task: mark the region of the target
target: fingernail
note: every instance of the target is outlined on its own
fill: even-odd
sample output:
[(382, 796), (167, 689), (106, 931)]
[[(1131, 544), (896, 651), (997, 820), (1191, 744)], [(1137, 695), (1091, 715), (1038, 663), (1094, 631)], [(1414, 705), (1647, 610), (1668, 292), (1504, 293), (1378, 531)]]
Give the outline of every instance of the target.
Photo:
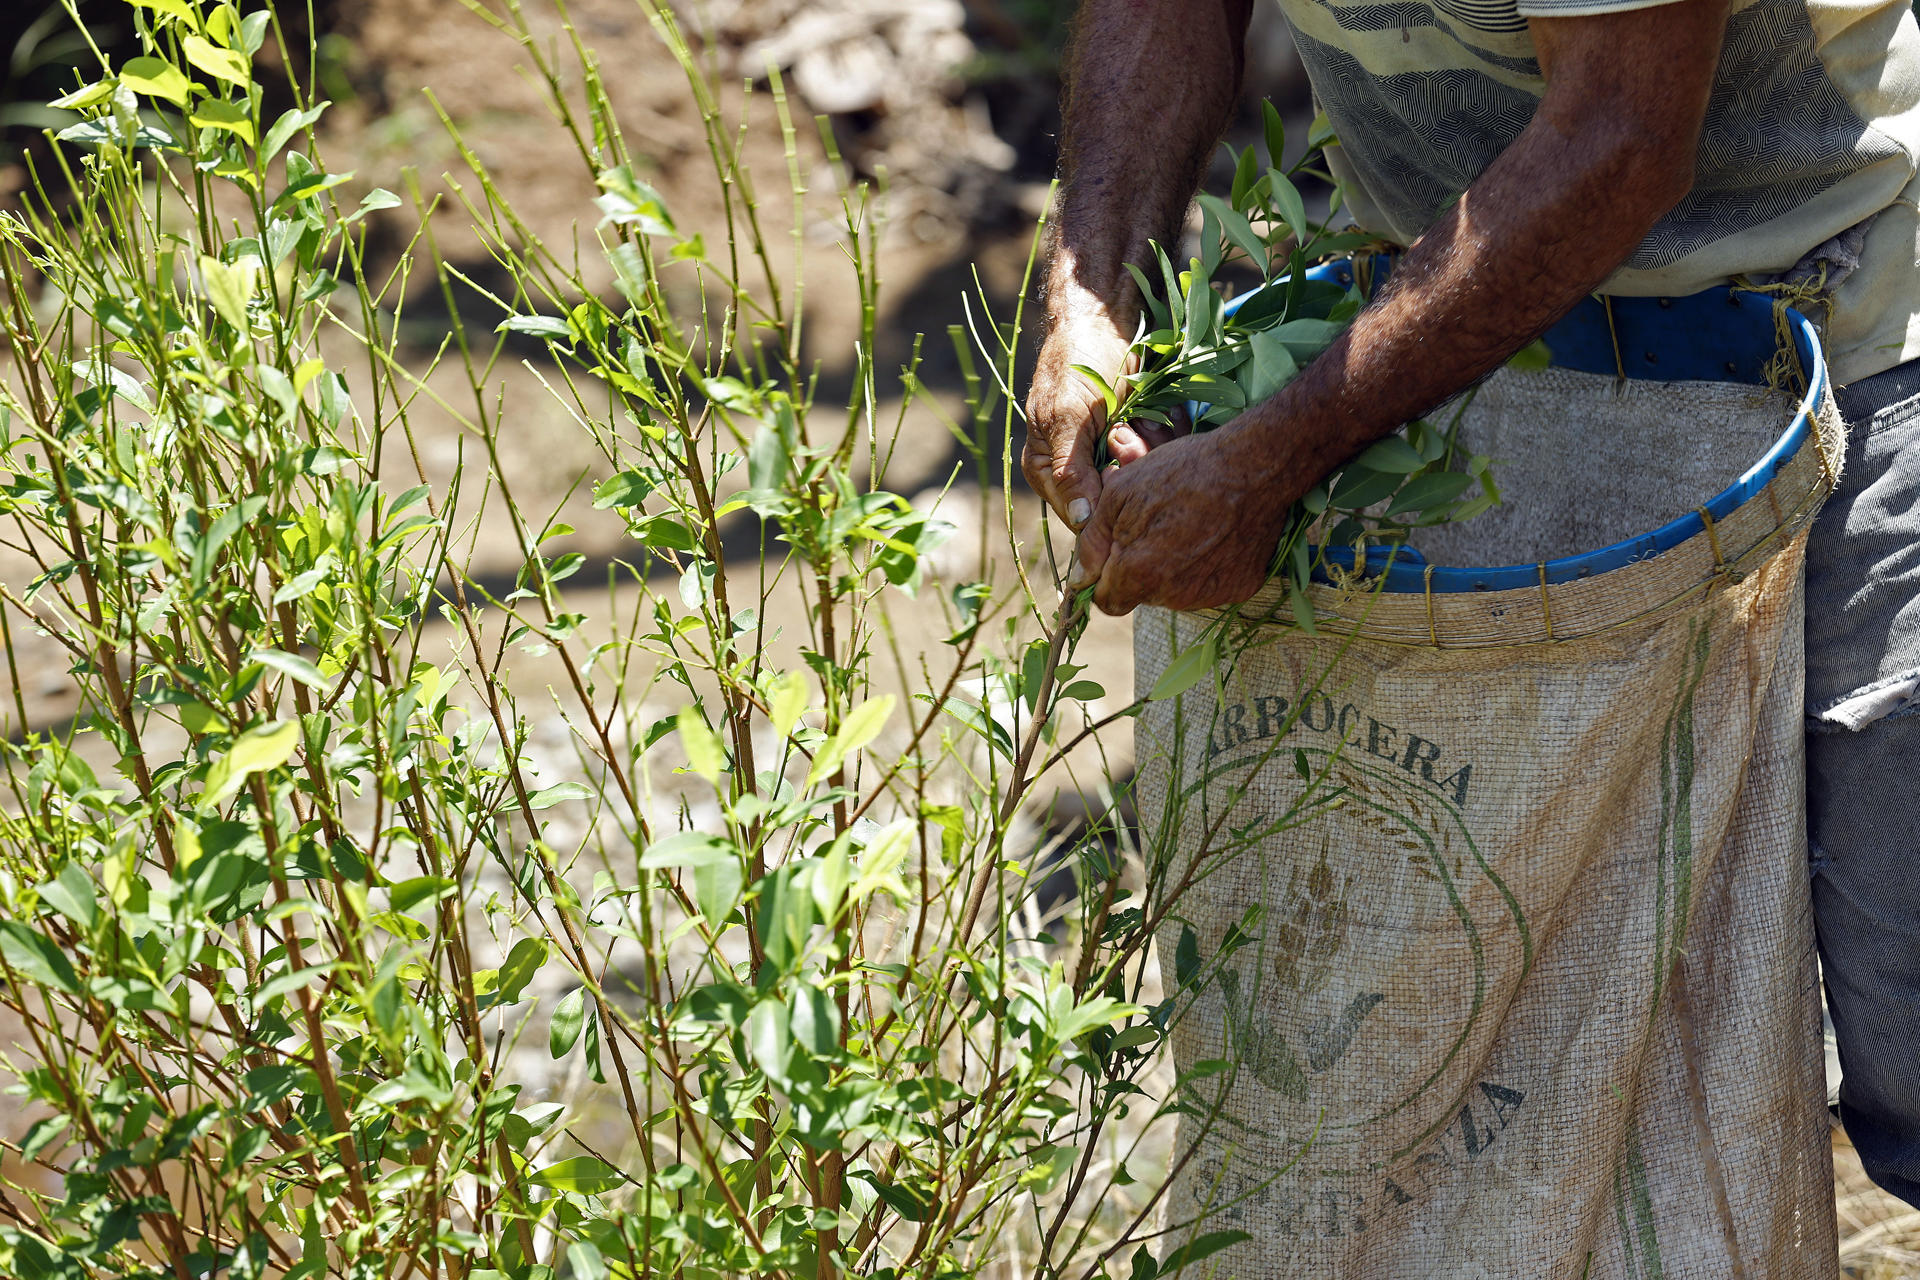
[(1077, 548), (1068, 565), (1066, 576), (1067, 589), (1072, 593), (1083, 589), (1096, 579), (1086, 571)]
[(1088, 521), (1092, 513), (1091, 503), (1086, 498), (1076, 498), (1069, 503), (1066, 513), (1068, 522), (1077, 529)]

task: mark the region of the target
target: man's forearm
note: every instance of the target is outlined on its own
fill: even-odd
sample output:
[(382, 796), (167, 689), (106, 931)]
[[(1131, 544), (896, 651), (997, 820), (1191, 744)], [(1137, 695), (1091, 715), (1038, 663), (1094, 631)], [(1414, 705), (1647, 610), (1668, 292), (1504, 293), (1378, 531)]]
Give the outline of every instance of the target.
[(1243, 42), (1252, 0), (1084, 0), (1077, 18), (1078, 33), (1069, 60), (1061, 155), (1063, 182), (1048, 282), (1050, 314), (1056, 323), (1070, 318), (1075, 308), (1099, 306), (1116, 318), (1132, 318), (1139, 305), (1125, 263), (1148, 264), (1148, 241), (1175, 239), (1213, 147), (1227, 124), (1243, 70)]
[[(1691, 185), (1693, 152), (1711, 78), (1691, 83), (1620, 86), (1626, 109), (1610, 111), (1587, 96), (1549, 94), (1532, 123), (1406, 254), (1381, 298), (1297, 382), (1232, 425), (1248, 434), (1248, 448), (1288, 474), (1274, 477), (1284, 488), (1303, 489), (1372, 441), (1464, 389), (1543, 331), (1611, 274)], [(1697, 39), (1712, 43), (1703, 60), (1710, 72), (1725, 8), (1698, 3)], [(1631, 50), (1614, 50), (1617, 66), (1632, 67)], [(1555, 68), (1573, 80), (1579, 67)], [(1580, 56), (1598, 56), (1590, 41)]]

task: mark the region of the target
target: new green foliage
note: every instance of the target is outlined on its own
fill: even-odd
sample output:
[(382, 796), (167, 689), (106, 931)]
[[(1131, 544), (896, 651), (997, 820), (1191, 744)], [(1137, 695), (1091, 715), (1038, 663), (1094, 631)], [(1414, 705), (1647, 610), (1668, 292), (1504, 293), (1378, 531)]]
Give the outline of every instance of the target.
[[(1268, 166), (1260, 167), (1253, 147), (1233, 153), (1235, 176), (1229, 198), (1201, 194), (1201, 255), (1179, 272), (1158, 243), (1149, 268), (1130, 266), (1145, 309), (1130, 354), (1137, 367), (1121, 393), (1091, 368), (1078, 370), (1103, 390), (1111, 422), (1142, 420), (1201, 431), (1218, 427), (1279, 392), (1342, 334), (1368, 300), (1360, 282), (1370, 275), (1378, 241), (1356, 232), (1335, 233), (1309, 219), (1294, 177), (1317, 171), (1321, 148), (1332, 140), (1323, 120), (1317, 121), (1306, 154), (1282, 171), (1285, 135), (1276, 110), (1266, 104)], [(1313, 626), (1305, 590), (1330, 547), (1351, 548), (1355, 569), (1364, 564), (1367, 546), (1401, 544), (1419, 527), (1473, 518), (1500, 500), (1488, 457), (1470, 452), (1458, 437), (1468, 395), (1443, 428), (1418, 419), (1349, 460), (1295, 503), (1275, 556), (1273, 573), (1285, 580), (1300, 625)], [(1216, 283), (1223, 267), (1235, 264), (1251, 269), (1259, 279), (1231, 308)], [(1355, 252), (1353, 285), (1308, 279), (1310, 264)], [(1329, 216), (1340, 210), (1337, 187)]]
[[(565, 252), (534, 237), (449, 119), (463, 169), (437, 198), (462, 216), (428, 222), (418, 177), (337, 173), (316, 144), (325, 106), (305, 84), (269, 119), (259, 78), (291, 64), (267, 7), (142, 0), (140, 57), (76, 77), (62, 159), (0, 223), (0, 507), (18, 572), (0, 584), (7, 727), (0, 818), (0, 1004), (12, 1029), (3, 1071), (34, 1120), (6, 1154), (0, 1273), (30, 1277), (888, 1277), (979, 1275), (1015, 1256), (1045, 1276), (1134, 1273), (1164, 1179), (1126, 1161), (1189, 1096), (1148, 1076), (1194, 993), (1146, 963), (1149, 941), (1191, 884), (1134, 842), (1100, 734), (1137, 710), (1073, 654), (1085, 617), (1037, 598), (1039, 563), (979, 485), (981, 540), (967, 570), (930, 583), (950, 522), (886, 487), (899, 420), (882, 411), (874, 196), (850, 183), (830, 193), (863, 315), (844, 404), (825, 405), (783, 239), (802, 245), (823, 200), (782, 92), (748, 103), (715, 83), (664, 2), (645, 6), (705, 127), (722, 225), (692, 230), (622, 133), (593, 54), (512, 5), (474, 10), (520, 44), (599, 203)], [(529, 407), (504, 401), (503, 370), (523, 356), (599, 469), (565, 513), (533, 510), (500, 446)], [(971, 353), (958, 436), (980, 478), (1010, 446), (1019, 318)], [(778, 123), (792, 157), (791, 225), (777, 234), (741, 158), (744, 128)], [(1198, 1266), (1219, 1241), (1188, 1209), (1169, 1215), (1156, 1276)], [(1275, 322), (1249, 366), (1278, 379), (1324, 334)], [(400, 321), (421, 291), (440, 292), (449, 331), (413, 348)], [(1088, 796), (1073, 834), (1041, 842), (1051, 795)], [(423, 461), (429, 411), (462, 440), (457, 468)], [(1228, 334), (1205, 282), (1189, 288), (1195, 337)], [(920, 414), (954, 411), (919, 382), (917, 353), (897, 391)], [(504, 576), (470, 552), (482, 527), (512, 548)], [(367, 229), (384, 216), (406, 250), (375, 266)], [(1210, 678), (1209, 657), (1153, 693), (1168, 700)], [(436, 238), (464, 219), (480, 242), (462, 257)], [(29, 702), (52, 679), (68, 697), (54, 718)], [(1043, 901), (1039, 886), (1064, 869), (1079, 891)], [(595, 571), (569, 535), (615, 548)]]

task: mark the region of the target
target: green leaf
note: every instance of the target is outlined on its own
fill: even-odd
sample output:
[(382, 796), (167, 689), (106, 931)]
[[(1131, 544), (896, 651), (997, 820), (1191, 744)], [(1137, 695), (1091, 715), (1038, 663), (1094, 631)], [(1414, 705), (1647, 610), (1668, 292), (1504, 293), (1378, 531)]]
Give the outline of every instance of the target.
[(866, 746), (880, 733), (896, 702), (894, 695), (883, 695), (863, 703), (849, 712), (834, 735), (816, 754), (805, 783), (808, 788), (834, 774), (849, 756)]
[(1127, 263), (1126, 269), (1134, 280), (1140, 297), (1153, 319), (1153, 329), (1167, 329), (1171, 323), (1169, 309), (1160, 298), (1144, 273), (1135, 264)]
[(1250, 1233), (1242, 1231), (1221, 1231), (1205, 1233), (1170, 1253), (1160, 1264), (1157, 1275), (1163, 1277), (1175, 1276), (1183, 1270), (1223, 1250), (1253, 1238)]
[(80, 994), (80, 985), (78, 977), (69, 959), (52, 941), (23, 923), (12, 920), (0, 920), (0, 953), (15, 972), (30, 981), (72, 994)]
[(1245, 216), (1215, 196), (1203, 194), (1198, 197), (1199, 203), (1214, 215), (1229, 240), (1247, 255), (1255, 269), (1265, 271), (1269, 254), (1266, 243), (1258, 236)]
[(1284, 340), (1297, 361), (1304, 365), (1309, 363), (1330, 345), (1347, 327), (1345, 323), (1322, 319), (1304, 317), (1291, 320), (1275, 327), (1273, 332)]
[(652, 491), (652, 484), (636, 470), (625, 470), (595, 485), (593, 505), (595, 509), (624, 509), (639, 506)]
[(1219, 636), (1218, 631), (1209, 631), (1199, 642), (1183, 651), (1164, 669), (1156, 680), (1147, 698), (1153, 702), (1175, 697), (1191, 688), (1209, 675), (1218, 664)]
[(290, 758), (299, 741), (299, 724), (295, 719), (249, 729), (235, 739), (229, 751), (213, 764), (208, 772), (204, 790), (198, 805), (200, 812), (206, 813), (230, 800), (253, 775), (279, 767)]
[(1198, 946), (1197, 936), (1191, 926), (1183, 924), (1177, 942), (1175, 953), (1175, 970), (1176, 984), (1185, 987), (1199, 971), (1202, 961)]
[(198, 105), (189, 116), (190, 121), (199, 127), (234, 133), (249, 146), (255, 145), (257, 135), (255, 123), (251, 111), (242, 105), (210, 98)]
[(782, 422), (776, 419), (763, 425), (749, 449), (748, 456), (749, 483), (752, 489), (771, 492), (779, 489), (787, 478), (791, 461)]
[(591, 788), (579, 782), (563, 782), (532, 793), (528, 798), (528, 808), (535, 811), (544, 810), (569, 801), (595, 799), (598, 793)]
[(1277, 169), (1268, 169), (1271, 196), (1279, 213), (1300, 243), (1304, 245), (1311, 236), (1311, 228), (1308, 222), (1302, 197), (1291, 181)]
[(516, 316), (508, 318), (496, 327), (496, 333), (521, 333), (546, 338), (570, 340), (573, 332), (565, 320), (546, 316)]
[(1023, 654), (1019, 682), (1020, 695), (1030, 711), (1037, 711), (1037, 702), (1041, 687), (1049, 671), (1052, 654), (1051, 644), (1046, 639), (1036, 639), (1029, 644)]
[(283, 113), (269, 129), (259, 152), (259, 160), (263, 165), (270, 161), (283, 149), (296, 133), (316, 123), (330, 102), (322, 102), (305, 111), (289, 110)]
[(1420, 470), (1428, 461), (1403, 437), (1396, 434), (1380, 439), (1360, 454), (1356, 460), (1357, 465), (1379, 472), (1406, 475)]
[(258, 663), (271, 668), (300, 683), (324, 692), (330, 689), (331, 683), (314, 663), (305, 658), (276, 649), (256, 649), (249, 654), (249, 662)]
[(249, 60), (238, 52), (220, 48), (199, 35), (189, 35), (182, 41), (182, 50), (190, 63), (207, 75), (244, 89), (252, 87)]
[(179, 150), (181, 144), (165, 129), (154, 125), (130, 123), (128, 131), (123, 132), (108, 121), (95, 119), (72, 125), (55, 135), (58, 140), (99, 147), (119, 147), (127, 145), (163, 150)]
[(1099, 371), (1090, 366), (1075, 363), (1070, 368), (1095, 387), (1101, 393), (1109, 418), (1117, 412), (1118, 397), (1116, 390)]
[(425, 902), (436, 901), (454, 892), (458, 887), (458, 881), (447, 877), (427, 875), (408, 879), (389, 886), (389, 907), (396, 912), (405, 912)]
[(586, 1194), (598, 1194), (613, 1190), (625, 1184), (629, 1179), (600, 1158), (588, 1156), (579, 1156), (560, 1161), (535, 1172), (527, 1179), (531, 1184), (559, 1191)]
[(748, 1053), (771, 1081), (783, 1085), (787, 1082), (793, 1044), (789, 1029), (789, 1014), (786, 1005), (777, 999), (768, 999), (756, 1004), (748, 1016), (745, 1031)]
[(1163, 294), (1170, 311), (1168, 327), (1184, 329), (1185, 323), (1184, 294), (1179, 284), (1178, 277), (1164, 248), (1155, 242), (1153, 247), (1161, 272), (1164, 290)]
[(1315, 116), (1310, 125), (1307, 146), (1309, 151), (1318, 150), (1337, 142), (1337, 131), (1331, 126), (1329, 118), (1324, 111)]
[(727, 764), (725, 753), (719, 738), (708, 725), (697, 707), (690, 704), (681, 708), (676, 718), (676, 726), (691, 769), (710, 784), (716, 785)]
[(1297, 624), (1302, 631), (1310, 635), (1316, 634), (1317, 630), (1314, 608), (1308, 593), (1301, 584), (1289, 584), (1288, 592), (1290, 608)]
[(1072, 1041), (1100, 1027), (1137, 1015), (1144, 1011), (1138, 1006), (1124, 1003), (1107, 996), (1098, 996), (1079, 1005), (1070, 1008), (1050, 1026), (1050, 1033), (1061, 1043)]
[(1231, 207), (1237, 211), (1243, 211), (1247, 206), (1249, 196), (1258, 179), (1260, 169), (1254, 148), (1249, 146), (1238, 154), (1230, 195)]
[(544, 965), (548, 957), (548, 945), (544, 939), (528, 937), (517, 941), (499, 970), (492, 1004), (497, 1005), (512, 1005), (521, 999), (526, 987)]
[(69, 1126), (70, 1118), (65, 1115), (55, 1115), (43, 1118), (32, 1125), (20, 1142), (21, 1157), (30, 1161), (39, 1156)]
[(186, 106), (190, 95), (191, 84), (185, 75), (170, 63), (156, 57), (144, 56), (131, 59), (122, 66), (120, 73), (121, 83), (135, 92), (165, 99), (179, 106)]
[(1475, 476), (1459, 472), (1437, 472), (1411, 478), (1398, 492), (1386, 512), (1391, 515), (1407, 511), (1418, 511), (1452, 502), (1460, 497), (1478, 481)]
[(766, 958), (779, 971), (789, 970), (800, 957), (816, 918), (816, 909), (808, 879), (813, 864), (802, 862), (784, 867), (760, 880), (755, 917)]
[(1451, 522), (1460, 523), (1473, 519), (1498, 504), (1496, 499), (1491, 495), (1484, 493), (1462, 503), (1450, 516)]
[(838, 1009), (828, 992), (821, 988), (802, 982), (795, 987), (788, 1012), (789, 1030), (793, 1043), (817, 1058), (832, 1056), (838, 1048), (839, 1018)]
[(920, 1187), (906, 1180), (884, 1181), (872, 1172), (860, 1171), (855, 1174), (871, 1185), (879, 1198), (905, 1221), (915, 1223), (925, 1222), (933, 1211), (932, 1196)]
[(257, 288), (261, 265), (258, 257), (246, 256), (231, 266), (205, 254), (198, 261), (206, 296), (218, 315), (243, 336), (249, 329), (247, 307)]
[(704, 832), (686, 831), (655, 841), (646, 848), (639, 861), (639, 866), (644, 869), (698, 868), (722, 861), (737, 861), (739, 856), (733, 846), (716, 836)]
[(115, 87), (111, 80), (102, 80), (93, 82), (51, 101), (48, 105), (53, 108), (63, 110), (80, 110), (110, 98)]
[(1183, 331), (1186, 344), (1189, 348), (1208, 345), (1213, 339), (1213, 310), (1219, 298), (1209, 286), (1209, 280), (1198, 261), (1191, 264), (1187, 277), (1187, 287), (1184, 297), (1185, 317)]
[(782, 738), (790, 736), (810, 701), (810, 689), (804, 673), (796, 670), (782, 673), (769, 684), (769, 718), (775, 732)]
[(810, 880), (810, 888), (820, 921), (832, 923), (838, 916), (853, 878), (853, 867), (850, 853), (851, 833), (844, 833), (831, 842), (816, 864)]
[(1276, 327), (1253, 333), (1247, 341), (1253, 356), (1240, 374), (1240, 384), (1248, 404), (1256, 404), (1272, 396), (1298, 376), (1300, 367), (1284, 337)]
[[(1375, 471), (1356, 461), (1343, 471), (1331, 494), (1332, 505), (1343, 510), (1354, 510), (1366, 507), (1389, 497), (1395, 492), (1403, 481), (1399, 473)], [(1334, 538), (1333, 542), (1344, 542), (1346, 539)]]
[(1018, 1182), (1036, 1195), (1045, 1195), (1053, 1189), (1072, 1167), (1079, 1153), (1075, 1146), (1042, 1146), (1029, 1154), (1030, 1166), (1019, 1174)]
[(617, 225), (632, 226), (645, 235), (678, 235), (659, 192), (635, 177), (630, 166), (623, 165), (601, 172), (597, 181), (604, 194), (595, 201), (609, 221)]
[(91, 930), (99, 919), (95, 885), (77, 862), (69, 862), (57, 877), (36, 887), (39, 896), (84, 930)]
[(1262, 105), (1264, 139), (1270, 166), (1277, 168), (1283, 163), (1285, 150), (1285, 125), (1278, 111), (1271, 99), (1264, 99)]
[(239, 46), (250, 55), (257, 53), (264, 44), (266, 29), (273, 16), (271, 10), (256, 10), (241, 20)]
[(1201, 251), (1201, 272), (1210, 280), (1224, 259), (1221, 230), (1218, 219), (1211, 208), (1203, 203), (1199, 244)]
[(161, 14), (178, 19), (191, 25), (195, 25), (197, 21), (188, 0), (126, 0), (131, 6), (153, 9)]
[(904, 897), (896, 873), (911, 852), (919, 827), (912, 819), (900, 819), (881, 829), (872, 839), (860, 857), (857, 875), (849, 891), (849, 899), (858, 903), (876, 891), (887, 888), (898, 897)]
[(610, 1269), (600, 1249), (591, 1242), (583, 1240), (569, 1245), (566, 1255), (570, 1280), (606, 1280), (610, 1273)]
[(727, 849), (727, 856), (700, 863), (692, 869), (693, 895), (695, 907), (716, 931), (738, 903), (744, 886), (745, 876), (742, 860)]
[(348, 181), (353, 176), (349, 173), (324, 173), (303, 152), (293, 151), (288, 154), (285, 164), (287, 185), (276, 199), (273, 208), (276, 213), (288, 214), (299, 204)]
[(557, 1060), (566, 1056), (578, 1041), (585, 1022), (585, 987), (576, 987), (561, 998), (551, 1014), (549, 1029), (549, 1047), (551, 1057)]
[(375, 188), (364, 197), (356, 211), (345, 220), (348, 225), (357, 222), (373, 213), (398, 207), (403, 203), (398, 195), (383, 188)]

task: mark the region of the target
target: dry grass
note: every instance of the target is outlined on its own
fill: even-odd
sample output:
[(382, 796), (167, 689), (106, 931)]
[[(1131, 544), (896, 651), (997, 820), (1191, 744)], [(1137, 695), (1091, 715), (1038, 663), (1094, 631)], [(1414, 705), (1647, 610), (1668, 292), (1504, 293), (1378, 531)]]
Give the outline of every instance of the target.
[(1839, 1225), (1841, 1274), (1849, 1280), (1920, 1280), (1920, 1212), (1875, 1186), (1866, 1176), (1856, 1151), (1837, 1127), (1833, 1133), (1837, 1213)]

